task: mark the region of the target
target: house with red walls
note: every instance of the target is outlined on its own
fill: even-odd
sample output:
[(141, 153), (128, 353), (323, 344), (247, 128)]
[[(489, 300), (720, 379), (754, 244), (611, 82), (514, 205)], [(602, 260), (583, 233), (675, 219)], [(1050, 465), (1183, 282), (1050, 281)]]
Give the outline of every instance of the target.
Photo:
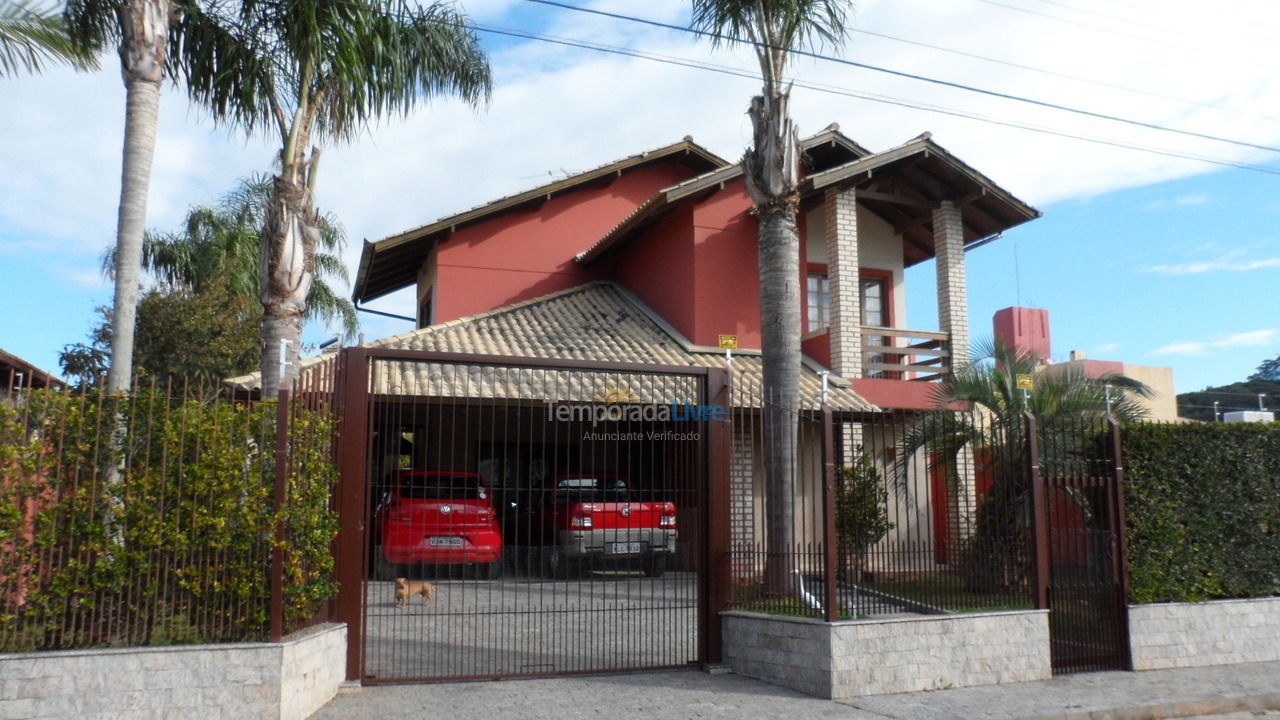
[[(760, 349), (757, 230), (740, 168), (687, 139), (485, 204), (365, 245), (352, 294), (358, 304), (410, 286), (416, 287), (419, 328), (436, 326), (597, 283), (614, 285), (690, 349), (716, 348), (719, 335), (737, 335), (743, 356)], [(926, 133), (892, 149), (872, 153), (831, 126), (801, 142), (806, 161), (800, 212), (803, 349), (809, 373), (828, 371), (831, 383), (879, 408), (923, 408), (932, 406), (928, 384), (947, 372), (955, 358), (967, 358), (969, 343), (966, 252), (998, 238), (1002, 233), (1040, 214), (938, 144)], [(934, 261), (939, 314), (936, 327), (906, 328), (907, 267)], [(554, 348), (527, 348), (543, 357)]]

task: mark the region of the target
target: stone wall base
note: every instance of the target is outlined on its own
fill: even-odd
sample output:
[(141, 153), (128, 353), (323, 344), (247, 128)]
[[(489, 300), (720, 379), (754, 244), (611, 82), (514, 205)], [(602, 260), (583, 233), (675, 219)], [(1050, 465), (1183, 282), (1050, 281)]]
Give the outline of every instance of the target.
[(280, 643), (249, 643), (79, 650), (0, 654), (0, 720), (39, 718), (87, 718), (121, 720), (128, 718), (207, 718), (228, 717), (304, 720), (329, 701), (345, 678), (347, 636), (345, 624), (324, 624), (295, 633)]
[(1129, 607), (1129, 619), (1132, 657), (1135, 670), (1143, 670), (1243, 663), (1280, 661), (1280, 597), (1251, 599), (1142, 605)]
[(1047, 610), (1016, 611), (831, 622), (733, 611), (722, 613), (724, 661), (738, 673), (820, 697), (838, 699), (861, 696), (1045, 679), (1051, 677), (1049, 633)]

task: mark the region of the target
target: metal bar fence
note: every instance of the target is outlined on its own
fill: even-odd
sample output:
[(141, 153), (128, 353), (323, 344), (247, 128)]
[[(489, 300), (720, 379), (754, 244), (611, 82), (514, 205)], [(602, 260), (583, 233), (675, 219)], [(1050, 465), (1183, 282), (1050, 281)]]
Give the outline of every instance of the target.
[[(830, 620), (914, 613), (927, 614), (1030, 608), (1033, 600), (1032, 532), (1027, 433), (1020, 417), (1012, 423), (974, 411), (857, 412), (793, 400), (784, 423), (761, 409), (770, 406), (773, 397), (743, 397), (744, 391), (736, 388), (731, 488), (733, 609), (806, 616)], [(778, 432), (794, 434), (793, 461), (781, 469), (771, 468), (771, 436)], [(776, 498), (790, 496), (790, 508)]]
[[(279, 404), (235, 397), (226, 388), (182, 380), (137, 382), (128, 394), (110, 395), (100, 388), (60, 389), (10, 388), (0, 408), (0, 650), (11, 651), (265, 640), (322, 618), (324, 600), (332, 591), (329, 499), (333, 478), (331, 455), (332, 424), (319, 371), (303, 378), (292, 400)], [(283, 460), (288, 498), (275, 495), (277, 447), (290, 448)]]

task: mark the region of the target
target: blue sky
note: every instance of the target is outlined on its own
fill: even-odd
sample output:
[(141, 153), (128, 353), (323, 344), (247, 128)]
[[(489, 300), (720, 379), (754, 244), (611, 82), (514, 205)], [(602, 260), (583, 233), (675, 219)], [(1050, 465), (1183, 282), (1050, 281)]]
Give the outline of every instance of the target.
[[(1275, 233), (1280, 177), (1057, 138), (944, 115), (796, 88), (792, 109), (803, 135), (832, 123), (873, 150), (892, 147), (928, 129), (943, 146), (1045, 212), (1045, 216), (970, 254), (971, 321), (976, 335), (988, 334), (993, 311), (1017, 303), (1050, 309), (1057, 357), (1079, 348), (1096, 358), (1175, 367), (1179, 391), (1243, 379), (1263, 359), (1280, 355), (1276, 283), (1280, 276), (1280, 240)], [(319, 183), (318, 205), (341, 218), (350, 238), (345, 256), (353, 272), (361, 244), (527, 187), (689, 135), (726, 157), (736, 158), (751, 136), (744, 112), (753, 81), (540, 43), (485, 37), (496, 70), (494, 101), (481, 113), (446, 100), (379, 124), (354, 143), (328, 148)], [(976, 0), (869, 0), (860, 3), (855, 27), (1058, 73), (1050, 75), (855, 33), (842, 54), (855, 60), (1198, 131), (1280, 146), (1280, 78), (1274, 72), (1273, 39), (1280, 36), (1280, 7), (1263, 0), (1236, 0), (1208, 15), (1193, 2), (1073, 0), (1025, 14)], [(114, 58), (107, 57), (102, 72), (90, 76), (63, 71), (0, 81), (0, 294), (9, 310), (0, 322), (0, 347), (53, 371), (62, 345), (82, 340), (111, 291), (98, 272), (99, 254), (113, 241), (124, 98)], [(245, 138), (215, 127), (172, 90), (163, 103), (149, 213), (152, 227), (172, 228), (191, 204), (213, 202), (242, 176), (270, 168), (272, 138)], [(1276, 167), (1272, 153), (1141, 130), (814, 61), (795, 65), (795, 78), (1099, 138)], [(754, 58), (741, 51), (711, 49), (684, 34), (555, 10), (516, 0), (477, 0), (463, 3), (481, 23), (526, 29), (751, 70)], [(931, 264), (909, 274), (909, 325), (923, 329), (936, 327)], [(582, 0), (581, 4), (682, 24), (689, 18), (687, 1), (657, 0), (640, 7), (622, 0)], [(408, 323), (363, 316), (366, 338), (408, 330)], [(374, 308), (411, 315), (412, 297), (402, 292), (371, 303)], [(310, 341), (330, 336), (326, 328), (308, 328)]]

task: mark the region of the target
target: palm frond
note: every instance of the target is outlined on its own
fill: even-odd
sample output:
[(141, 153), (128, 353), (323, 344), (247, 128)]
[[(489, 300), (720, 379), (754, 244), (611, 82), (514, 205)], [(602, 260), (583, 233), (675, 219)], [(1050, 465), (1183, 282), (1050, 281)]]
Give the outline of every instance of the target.
[(70, 34), (66, 21), (53, 4), (20, 0), (0, 0), (0, 77), (8, 77), (22, 72), (39, 73), (50, 63), (66, 64), (81, 70), (95, 70), (99, 67), (93, 49), (77, 43)]

